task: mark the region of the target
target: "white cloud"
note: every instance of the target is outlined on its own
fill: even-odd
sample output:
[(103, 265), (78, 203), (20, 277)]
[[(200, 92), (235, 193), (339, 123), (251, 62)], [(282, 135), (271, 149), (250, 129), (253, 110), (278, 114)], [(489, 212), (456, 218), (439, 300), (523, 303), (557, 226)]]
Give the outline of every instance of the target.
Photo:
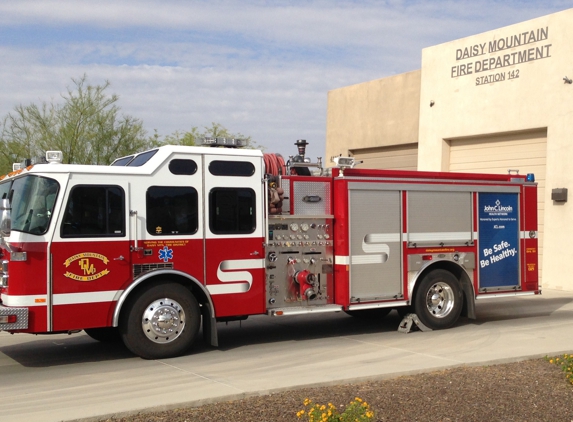
[(54, 1), (20, 0), (0, 4), (0, 46), (0, 77), (4, 85), (0, 93), (0, 117), (20, 103), (56, 100), (73, 78), (88, 74), (90, 82), (112, 81), (111, 91), (120, 95), (120, 105), (126, 113), (142, 119), (149, 130), (157, 129), (161, 135), (218, 121), (232, 131), (250, 135), (269, 150), (289, 155), (295, 152), (293, 144), (297, 138), (307, 138), (311, 143), (309, 156), (323, 155), (326, 118), (326, 99), (328, 90), (419, 68), (422, 48), (537, 17), (569, 7), (568, 2), (557, 0), (543, 2), (527, 1), (357, 1), (194, 1), (104, 0), (92, 1), (62, 0)]

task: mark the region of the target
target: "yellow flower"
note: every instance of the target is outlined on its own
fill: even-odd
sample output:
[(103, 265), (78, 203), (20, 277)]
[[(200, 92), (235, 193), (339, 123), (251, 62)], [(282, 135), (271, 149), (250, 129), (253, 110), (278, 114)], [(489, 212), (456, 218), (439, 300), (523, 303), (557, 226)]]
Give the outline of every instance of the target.
[(357, 397), (355, 397), (355, 401), (359, 402), (363, 402), (361, 401), (363, 400)]

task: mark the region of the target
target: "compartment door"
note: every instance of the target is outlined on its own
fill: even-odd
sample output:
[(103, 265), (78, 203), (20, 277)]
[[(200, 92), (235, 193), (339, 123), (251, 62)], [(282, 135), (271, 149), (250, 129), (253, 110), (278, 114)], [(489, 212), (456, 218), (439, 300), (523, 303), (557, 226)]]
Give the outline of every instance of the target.
[(401, 191), (378, 190), (375, 185), (370, 189), (353, 189), (350, 184), (349, 198), (350, 240), (350, 302), (389, 299), (403, 296), (401, 278), (402, 231), (401, 226)]
[(205, 264), (206, 286), (212, 297), (217, 317), (237, 316), (263, 313), (265, 309), (264, 251), (263, 246), (265, 234), (263, 209), (264, 187), (262, 183), (262, 160), (258, 157), (250, 157), (215, 155), (206, 155), (204, 160), (205, 246)]

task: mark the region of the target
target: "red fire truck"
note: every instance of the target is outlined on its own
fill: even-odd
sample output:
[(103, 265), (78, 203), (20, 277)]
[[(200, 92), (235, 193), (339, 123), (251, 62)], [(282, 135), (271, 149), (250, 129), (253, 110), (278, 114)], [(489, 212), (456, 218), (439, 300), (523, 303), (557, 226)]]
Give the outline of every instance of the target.
[[(121, 339), (134, 354), (151, 359), (181, 355), (190, 349), (201, 330), (208, 344), (218, 345), (216, 322), (242, 319), (262, 313), (272, 317), (342, 311), (351, 315), (381, 318), (393, 309), (416, 316), (422, 324), (434, 330), (453, 326), (461, 314), (475, 319), (475, 301), (480, 299), (538, 294), (537, 190), (533, 175), (498, 175), (356, 169), (353, 157), (336, 157), (336, 167), (324, 170), (320, 158), (314, 163), (304, 156), (306, 141), (296, 142), (299, 152), (285, 163), (281, 156), (248, 149), (164, 146), (116, 160), (111, 166), (61, 164), (61, 152), (47, 152), (47, 163), (32, 165), (10, 173), (0, 181), (0, 247), (2, 260), (0, 294), (0, 331), (42, 334), (82, 331), (100, 341)], [(222, 139), (207, 141), (216, 144), (233, 142)]]

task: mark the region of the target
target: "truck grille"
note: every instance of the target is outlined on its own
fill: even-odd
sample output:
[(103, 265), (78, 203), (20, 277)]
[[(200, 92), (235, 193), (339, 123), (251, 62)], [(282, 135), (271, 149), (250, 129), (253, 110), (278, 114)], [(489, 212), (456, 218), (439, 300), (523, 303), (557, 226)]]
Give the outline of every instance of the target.
[(157, 269), (172, 269), (173, 267), (173, 263), (153, 263), (151, 264), (137, 264), (133, 266), (133, 276), (134, 278), (139, 276), (147, 272)]

